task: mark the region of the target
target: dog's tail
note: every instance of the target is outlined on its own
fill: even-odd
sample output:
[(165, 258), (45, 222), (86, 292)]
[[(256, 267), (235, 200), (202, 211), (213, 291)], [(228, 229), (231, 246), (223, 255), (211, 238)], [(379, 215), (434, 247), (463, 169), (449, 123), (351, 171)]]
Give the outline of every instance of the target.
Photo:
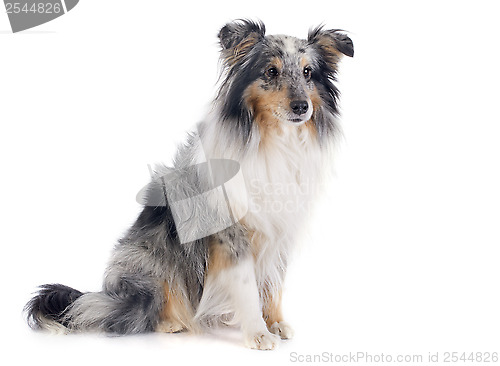
[(69, 326), (68, 321), (66, 318), (67, 308), (83, 295), (83, 293), (70, 287), (58, 284), (41, 285), (37, 295), (28, 302), (24, 309), (26, 313), (29, 326), (34, 329), (41, 329), (57, 331), (58, 330), (63, 330)]
[(37, 295), (28, 302), (24, 309), (26, 314), (29, 326), (34, 329), (40, 329), (65, 333), (74, 331), (97, 330), (121, 334), (140, 333), (154, 331), (159, 321), (160, 309), (160, 302), (154, 294), (144, 289), (135, 288), (133, 293), (120, 293), (98, 292), (83, 293), (70, 287), (58, 284), (42, 285)]

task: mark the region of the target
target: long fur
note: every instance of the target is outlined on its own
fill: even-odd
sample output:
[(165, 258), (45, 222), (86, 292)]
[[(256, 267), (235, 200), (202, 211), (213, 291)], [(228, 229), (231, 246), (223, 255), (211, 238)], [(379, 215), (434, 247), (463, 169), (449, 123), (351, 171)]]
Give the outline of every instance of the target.
[[(123, 334), (169, 329), (174, 332), (181, 329), (198, 330), (215, 322), (237, 323), (241, 325), (251, 348), (274, 348), (275, 342), (265, 327), (287, 339), (290, 335), (279, 314), (281, 291), (291, 252), (309, 211), (310, 206), (320, 191), (331, 160), (331, 151), (337, 131), (338, 101), (339, 93), (334, 83), (338, 62), (343, 55), (353, 56), (352, 41), (338, 30), (313, 29), (305, 40), (284, 36), (266, 36), (264, 24), (240, 19), (226, 25), (219, 32), (223, 68), (222, 81), (211, 111), (184, 145), (180, 147), (172, 168), (158, 166), (153, 182), (168, 174), (176, 174), (178, 179), (161, 188), (167, 190), (167, 197), (183, 192), (187, 196), (207, 186), (200, 173), (179, 174), (207, 159), (231, 159), (239, 162), (245, 185), (230, 187), (227, 194), (233, 197), (236, 213), (241, 214), (248, 208), (242, 220), (221, 231), (187, 243), (180, 243), (179, 232), (189, 227), (176, 226), (173, 213), (167, 201), (159, 204), (153, 188), (146, 199), (146, 205), (135, 223), (114, 248), (101, 292), (83, 293), (62, 285), (44, 285), (39, 292), (26, 306), (28, 321), (33, 328), (73, 331), (94, 330)], [(218, 202), (203, 202), (192, 208), (191, 215), (201, 222), (219, 219)], [(293, 103), (303, 109), (293, 108)]]

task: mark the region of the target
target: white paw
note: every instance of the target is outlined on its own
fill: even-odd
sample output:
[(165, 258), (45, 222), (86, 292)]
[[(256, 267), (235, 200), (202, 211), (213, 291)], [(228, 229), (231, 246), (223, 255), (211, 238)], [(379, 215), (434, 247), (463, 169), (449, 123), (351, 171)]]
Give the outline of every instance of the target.
[(294, 332), (292, 328), (287, 322), (283, 321), (279, 322), (275, 322), (269, 327), (269, 331), (274, 334), (280, 336), (281, 339), (289, 339), (293, 338), (294, 334)]
[(246, 336), (245, 342), (246, 346), (253, 349), (264, 350), (271, 350), (276, 348), (280, 340), (276, 335), (272, 334), (266, 330), (262, 331)]
[(179, 322), (172, 321), (170, 320), (162, 320), (156, 329), (157, 332), (170, 333), (174, 333), (182, 331), (185, 327)]

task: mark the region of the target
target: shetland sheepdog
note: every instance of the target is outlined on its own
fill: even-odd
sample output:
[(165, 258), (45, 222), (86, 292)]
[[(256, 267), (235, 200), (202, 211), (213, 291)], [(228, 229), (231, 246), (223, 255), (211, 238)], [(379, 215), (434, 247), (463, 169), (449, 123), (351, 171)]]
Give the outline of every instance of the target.
[[(291, 253), (301, 229), (307, 221), (310, 203), (317, 199), (327, 171), (331, 165), (332, 151), (338, 132), (338, 90), (335, 84), (338, 64), (343, 55), (353, 56), (353, 42), (341, 30), (326, 30), (322, 25), (310, 30), (306, 40), (283, 35), (265, 35), (264, 23), (245, 20), (236, 20), (225, 25), (218, 33), (221, 49), (222, 73), (218, 92), (206, 117), (178, 150), (172, 167), (156, 167), (154, 179), (173, 173), (178, 178), (163, 186), (167, 192), (166, 204), (154, 203), (152, 191), (136, 221), (114, 248), (105, 276), (102, 291), (84, 293), (60, 284), (43, 285), (25, 308), (29, 325), (33, 328), (72, 332), (94, 330), (120, 334), (152, 332), (200, 331), (219, 324), (233, 324), (241, 327), (245, 345), (257, 349), (274, 349), (281, 340), (293, 337), (292, 327), (283, 319), (281, 305), (283, 284)], [(222, 161), (236, 161), (244, 183), (226, 188), (237, 220), (214, 232), (182, 240), (170, 199), (175, 189), (195, 191), (206, 183), (199, 172), (184, 174), (190, 167), (217, 160)], [(217, 201), (206, 198), (202, 203), (193, 200), (186, 216), (197, 217), (198, 222), (216, 222), (220, 212)]]

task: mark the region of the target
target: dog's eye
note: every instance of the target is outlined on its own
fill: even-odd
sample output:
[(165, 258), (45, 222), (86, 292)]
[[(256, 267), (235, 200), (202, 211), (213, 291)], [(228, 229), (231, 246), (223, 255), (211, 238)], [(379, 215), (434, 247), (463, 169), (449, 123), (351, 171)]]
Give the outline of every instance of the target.
[(303, 73), (304, 76), (306, 80), (309, 80), (311, 77), (312, 70), (311, 67), (308, 66), (304, 68)]
[(271, 78), (276, 78), (279, 74), (279, 72), (277, 68), (275, 67), (271, 67), (266, 71), (266, 75)]

